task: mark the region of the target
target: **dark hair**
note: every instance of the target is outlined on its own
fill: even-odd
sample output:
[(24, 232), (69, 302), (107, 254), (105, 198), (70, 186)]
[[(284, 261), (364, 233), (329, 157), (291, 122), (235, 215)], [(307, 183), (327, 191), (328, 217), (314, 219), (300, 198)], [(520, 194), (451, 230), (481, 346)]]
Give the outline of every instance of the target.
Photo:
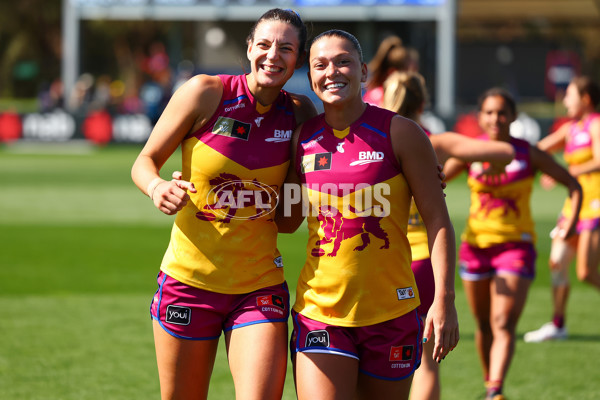
[(291, 25), (297, 28), (300, 45), (299, 46), (299, 57), (306, 51), (307, 33), (307, 28), (300, 16), (295, 10), (275, 8), (267, 11), (253, 25), (247, 38), (247, 43), (253, 43), (255, 32), (258, 25), (264, 21), (280, 21)]
[(395, 71), (384, 82), (384, 91), (382, 107), (397, 113), (402, 116), (413, 119), (417, 117), (419, 112), (427, 100), (427, 91), (424, 79), (422, 75), (416, 72), (400, 71)]
[(593, 108), (596, 109), (600, 103), (600, 86), (596, 83), (588, 76), (577, 76), (572, 79), (571, 82), (578, 90), (580, 96), (588, 95), (592, 104)]
[(517, 110), (516, 103), (514, 99), (510, 93), (506, 90), (502, 88), (498, 87), (494, 87), (487, 90), (479, 97), (478, 102), (478, 111), (481, 111), (484, 102), (488, 97), (492, 97), (497, 96), (502, 97), (505, 103), (515, 118), (516, 118), (517, 114)]
[(336, 37), (350, 41), (357, 52), (359, 56), (360, 62), (363, 63), (364, 61), (363, 56), (362, 49), (359, 42), (355, 36), (345, 31), (337, 29), (331, 29), (320, 34), (315, 37), (311, 42), (309, 47), (309, 51), (316, 42), (323, 38), (328, 37)]
[(385, 38), (380, 44), (376, 53), (368, 65), (368, 69), (371, 73), (371, 77), (367, 86), (371, 88), (382, 86), (390, 70), (406, 70), (409, 56), (407, 50), (403, 45), (403, 41), (397, 36), (393, 35)]

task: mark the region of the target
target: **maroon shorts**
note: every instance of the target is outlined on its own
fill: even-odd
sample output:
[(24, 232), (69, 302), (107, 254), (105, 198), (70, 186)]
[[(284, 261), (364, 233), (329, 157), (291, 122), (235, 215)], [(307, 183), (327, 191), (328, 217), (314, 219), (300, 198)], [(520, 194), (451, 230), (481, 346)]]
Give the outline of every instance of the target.
[(486, 248), (479, 248), (463, 242), (460, 247), (459, 253), (460, 275), (462, 279), (470, 281), (476, 281), (486, 279), (498, 274), (511, 274), (531, 279), (535, 278), (535, 272), (536, 252), (532, 243), (524, 242), (512, 242), (501, 244)]
[(401, 380), (412, 375), (419, 366), (421, 361), (422, 347), (423, 323), (415, 309), (405, 315), (385, 322), (363, 327), (342, 327), (319, 322), (308, 318), (292, 310), (294, 328), (290, 344), (292, 354), (297, 352), (333, 354), (358, 359), (360, 372), (379, 379), (390, 380)]
[(422, 260), (413, 261), (411, 264), (411, 268), (415, 277), (419, 294), (421, 305), (416, 309), (421, 317), (425, 318), (433, 302), (435, 291), (435, 285), (432, 265), (430, 257)]
[(154, 295), (150, 310), (152, 318), (157, 321), (164, 330), (175, 337), (193, 340), (206, 340), (218, 338), (222, 332), (258, 323), (275, 322), (287, 322), (289, 315), (289, 292), (286, 283), (264, 288), (247, 294), (223, 294), (208, 291), (186, 285), (161, 272), (158, 276), (158, 289)]

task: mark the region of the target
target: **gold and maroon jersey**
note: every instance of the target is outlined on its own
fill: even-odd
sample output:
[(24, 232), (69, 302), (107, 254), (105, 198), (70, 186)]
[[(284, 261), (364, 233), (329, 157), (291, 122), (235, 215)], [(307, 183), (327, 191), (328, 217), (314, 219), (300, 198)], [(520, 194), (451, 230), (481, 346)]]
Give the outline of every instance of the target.
[(324, 115), (317, 116), (304, 124), (300, 133), (296, 163), (298, 173), (309, 202), (308, 219), (309, 234), (306, 263), (300, 274), (294, 309), (308, 318), (334, 325), (351, 327), (371, 325), (392, 319), (411, 311), (419, 305), (418, 293), (411, 267), (411, 251), (406, 235), (411, 193), (392, 148), (390, 137), (390, 125), (395, 113), (368, 104), (363, 116), (343, 131), (334, 130), (325, 121)]
[(193, 182), (198, 193), (190, 193), (191, 201), (177, 214), (172, 231), (170, 243), (160, 269), (170, 276), (188, 285), (211, 291), (228, 294), (245, 293), (284, 282), (281, 257), (276, 245), (277, 228), (274, 222), (274, 208), (289, 165), (289, 143), (295, 124), (292, 100), (288, 92), (282, 91), (275, 103), (268, 107), (261, 106), (249, 91), (245, 76), (219, 75), (223, 85), (223, 93), (218, 109), (204, 127), (189, 135), (182, 143), (182, 157), (183, 179)]
[(531, 164), (529, 143), (521, 139), (511, 138), (510, 142), (515, 149), (515, 157), (512, 162), (505, 167), (505, 174), (501, 176), (499, 180), (495, 180), (479, 176), (484, 166), (479, 162), (470, 164), (468, 182), (471, 192), (471, 207), (465, 230), (461, 239), (476, 247), (486, 248), (498, 244), (510, 242), (535, 242), (535, 236), (534, 223), (531, 215), (530, 202), (534, 176), (534, 171)]
[[(586, 119), (582, 121), (572, 122), (570, 131), (567, 135), (564, 153), (564, 159), (570, 165), (578, 165), (593, 159), (593, 155), (592, 138), (589, 131), (591, 123), (598, 118), (600, 118), (600, 114), (594, 113), (589, 115)], [(576, 178), (582, 187), (583, 193), (582, 205), (579, 217), (582, 222), (588, 220), (600, 218), (600, 170), (580, 175)], [(569, 217), (572, 215), (572, 205), (569, 197), (567, 197), (562, 212), (562, 216)]]

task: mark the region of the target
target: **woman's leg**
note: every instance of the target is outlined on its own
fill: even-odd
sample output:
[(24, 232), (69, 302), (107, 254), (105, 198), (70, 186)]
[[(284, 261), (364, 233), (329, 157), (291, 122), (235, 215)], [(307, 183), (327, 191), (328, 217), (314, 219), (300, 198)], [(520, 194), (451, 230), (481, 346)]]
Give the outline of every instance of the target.
[(296, 354), (295, 362), (296, 389), (299, 400), (345, 400), (354, 399), (357, 391), (358, 367), (358, 360), (354, 358), (333, 354), (329, 354), (300, 352)]
[(253, 399), (258, 400), (281, 399), (287, 367), (287, 339), (288, 331), (286, 322), (266, 322), (246, 326), (230, 330), (225, 335), (229, 363), (235, 387), (236, 399)]
[(433, 360), (433, 349), (435, 341), (435, 338), (432, 334), (432, 338), (427, 343), (423, 345), (423, 351), (421, 361), (421, 366), (415, 371), (413, 381), (410, 397), (411, 400), (440, 400), (440, 395), (439, 364)]
[(492, 345), (493, 337), (490, 322), (490, 293), (491, 277), (477, 281), (463, 280), (463, 285), (467, 299), (476, 322), (475, 337), (475, 343), (479, 355), (485, 381), (489, 377), (490, 358), (490, 350)]
[(176, 338), (168, 333), (154, 319), (153, 327), (160, 386), (162, 400), (191, 399), (207, 399), (209, 383), (213, 368), (219, 339), (205, 340), (189, 340)]
[(592, 230), (585, 230), (580, 233), (579, 238), (579, 244), (577, 250), (577, 258), (576, 267), (578, 279), (589, 284), (593, 285), (596, 289), (600, 289), (600, 272), (598, 269), (600, 262), (600, 227)]
[(392, 399), (403, 400), (408, 399), (411, 387), (413, 377), (412, 375), (402, 380), (392, 381), (375, 378), (361, 373), (359, 374), (357, 392), (357, 399), (362, 400), (383, 400)]
[(493, 340), (490, 353), (489, 381), (498, 383), (501, 387), (506, 375), (514, 353), (516, 338), (516, 327), (524, 307), (531, 282), (531, 279), (521, 277), (517, 275), (509, 274), (503, 274), (493, 277), (491, 285), (491, 327), (493, 334)]

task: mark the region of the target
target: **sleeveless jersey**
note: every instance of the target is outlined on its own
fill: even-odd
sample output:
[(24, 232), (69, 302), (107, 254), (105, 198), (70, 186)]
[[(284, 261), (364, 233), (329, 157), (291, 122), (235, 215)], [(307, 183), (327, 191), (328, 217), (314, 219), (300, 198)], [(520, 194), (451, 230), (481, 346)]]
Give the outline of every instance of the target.
[(308, 220), (309, 237), (306, 262), (300, 274), (294, 309), (309, 318), (329, 324), (351, 327), (372, 325), (398, 317), (416, 308), (420, 303), (412, 270), (410, 249), (406, 234), (411, 193), (392, 148), (390, 136), (390, 123), (395, 113), (368, 105), (363, 115), (344, 131), (333, 130), (326, 122), (323, 113), (305, 123), (300, 133), (296, 163), (299, 176), (309, 201)]
[[(415, 261), (426, 259), (430, 257), (428, 239), (428, 238), (426, 229), (413, 198), (411, 201), (407, 235), (410, 244), (412, 255), (412, 260)], [(431, 132), (422, 126), (421, 127), (428, 137), (431, 135)]]
[(482, 163), (472, 163), (469, 168), (468, 184), (471, 191), (471, 199), (470, 214), (468, 218), (465, 231), (462, 236), (462, 240), (474, 246), (484, 248), (509, 242), (535, 242), (535, 231), (530, 209), (530, 200), (534, 176), (534, 171), (531, 165), (529, 143), (521, 139), (511, 138), (510, 142), (515, 149), (515, 157), (512, 162), (505, 167), (505, 173), (498, 183), (488, 182), (485, 177), (477, 178), (482, 169)]
[[(599, 113), (592, 113), (585, 120), (572, 123), (571, 128), (566, 138), (566, 142), (564, 152), (564, 159), (570, 165), (578, 165), (593, 159), (592, 138), (589, 132), (590, 124), (595, 120), (600, 117)], [(583, 194), (582, 205), (579, 217), (580, 221), (592, 220), (600, 218), (600, 171), (595, 171), (578, 176), (577, 179), (582, 188)], [(571, 199), (567, 196), (562, 212), (563, 216), (568, 217), (572, 215)]]
[(259, 105), (249, 90), (245, 76), (219, 75), (223, 85), (223, 94), (216, 112), (205, 125), (182, 141), (182, 163), (183, 179), (193, 182), (198, 193), (189, 193), (191, 201), (177, 214), (172, 231), (170, 243), (162, 261), (161, 270), (175, 279), (188, 285), (215, 292), (229, 294), (245, 293), (284, 282), (281, 257), (276, 245), (277, 228), (273, 220), (277, 194), (285, 178), (289, 164), (289, 143), (295, 123), (292, 99), (287, 92), (282, 91), (275, 103), (268, 107)]

